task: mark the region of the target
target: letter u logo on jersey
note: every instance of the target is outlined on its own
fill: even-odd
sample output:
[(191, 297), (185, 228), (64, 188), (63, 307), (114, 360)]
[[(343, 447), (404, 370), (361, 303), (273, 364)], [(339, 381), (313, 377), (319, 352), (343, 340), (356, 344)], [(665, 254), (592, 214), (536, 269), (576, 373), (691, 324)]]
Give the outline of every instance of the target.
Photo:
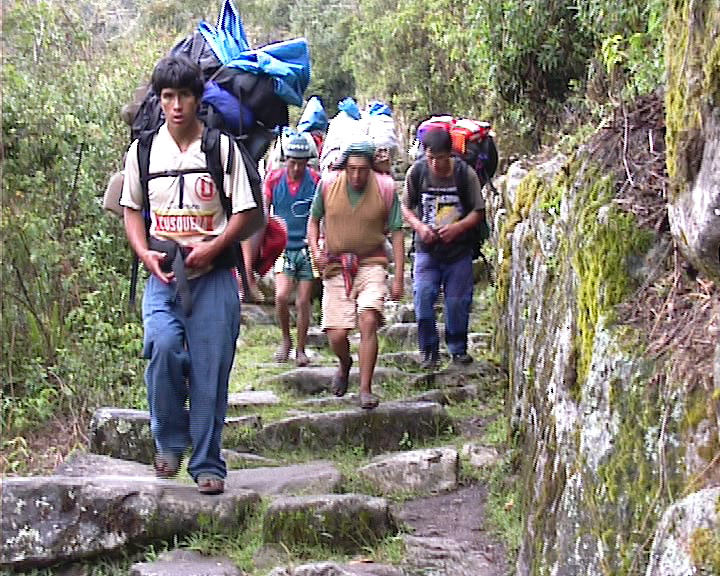
[(197, 178), (195, 185), (195, 191), (199, 198), (204, 201), (209, 201), (214, 197), (215, 193), (215, 186), (214, 182), (211, 177), (207, 176)]

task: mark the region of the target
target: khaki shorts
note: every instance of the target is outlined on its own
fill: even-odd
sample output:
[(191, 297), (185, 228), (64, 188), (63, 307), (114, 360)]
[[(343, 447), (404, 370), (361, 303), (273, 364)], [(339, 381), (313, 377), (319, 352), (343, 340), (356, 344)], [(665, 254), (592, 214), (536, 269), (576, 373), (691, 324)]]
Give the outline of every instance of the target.
[(388, 294), (387, 277), (387, 271), (383, 265), (369, 265), (360, 267), (355, 278), (350, 296), (346, 295), (345, 286), (342, 274), (337, 275), (323, 281), (322, 314), (322, 329), (354, 329), (357, 325), (357, 315), (364, 310), (376, 310), (380, 318), (380, 324), (384, 323), (384, 303)]

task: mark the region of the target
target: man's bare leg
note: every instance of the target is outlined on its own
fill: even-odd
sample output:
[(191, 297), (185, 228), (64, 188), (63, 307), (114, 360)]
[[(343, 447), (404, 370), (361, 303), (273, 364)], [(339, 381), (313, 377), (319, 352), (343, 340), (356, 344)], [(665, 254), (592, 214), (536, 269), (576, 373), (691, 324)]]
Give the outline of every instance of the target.
[(309, 362), (305, 349), (310, 319), (312, 281), (307, 280), (303, 280), (298, 283), (296, 298), (297, 330), (296, 366), (306, 366)]
[(373, 310), (364, 310), (359, 314), (360, 345), (359, 349), (360, 375), (360, 393), (370, 394), (372, 391), (372, 380), (378, 353), (378, 341), (377, 332), (379, 324), (379, 316), (377, 311)]
[(289, 298), (292, 291), (294, 280), (283, 273), (276, 273), (275, 278), (275, 291), (275, 310), (277, 319), (281, 329), (282, 341), (274, 356), (275, 361), (280, 362), (286, 362), (292, 347), (292, 341), (290, 333), (289, 303)]
[(350, 346), (348, 338), (349, 329), (328, 329), (326, 330), (331, 348), (339, 360), (339, 366), (332, 383), (333, 393), (337, 396), (342, 396), (346, 393), (348, 384), (349, 374), (352, 364), (352, 359), (350, 353)]

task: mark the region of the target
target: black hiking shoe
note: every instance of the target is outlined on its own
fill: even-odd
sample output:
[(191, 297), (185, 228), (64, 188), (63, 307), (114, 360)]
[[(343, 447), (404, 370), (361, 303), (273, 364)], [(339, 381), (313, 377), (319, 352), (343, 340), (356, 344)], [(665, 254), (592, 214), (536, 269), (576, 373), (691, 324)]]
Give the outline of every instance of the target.
[(453, 354), (452, 359), (453, 364), (460, 365), (466, 365), (470, 364), (474, 361), (472, 357), (466, 353), (461, 354)]
[(439, 356), (438, 351), (428, 350), (423, 352), (423, 359), (421, 363), (421, 368), (426, 371), (433, 371), (437, 369), (439, 362)]

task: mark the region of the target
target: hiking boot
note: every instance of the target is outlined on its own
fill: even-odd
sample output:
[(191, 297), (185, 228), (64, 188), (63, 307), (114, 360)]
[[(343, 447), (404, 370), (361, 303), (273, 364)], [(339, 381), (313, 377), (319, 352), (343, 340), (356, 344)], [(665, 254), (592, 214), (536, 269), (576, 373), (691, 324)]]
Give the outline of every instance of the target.
[(473, 363), (473, 357), (466, 353), (460, 354), (453, 354), (452, 359), (453, 364), (460, 365), (467, 365)]
[(428, 371), (434, 371), (438, 367), (439, 361), (439, 355), (437, 351), (429, 350), (424, 352), (423, 359), (421, 363), (421, 369)]

